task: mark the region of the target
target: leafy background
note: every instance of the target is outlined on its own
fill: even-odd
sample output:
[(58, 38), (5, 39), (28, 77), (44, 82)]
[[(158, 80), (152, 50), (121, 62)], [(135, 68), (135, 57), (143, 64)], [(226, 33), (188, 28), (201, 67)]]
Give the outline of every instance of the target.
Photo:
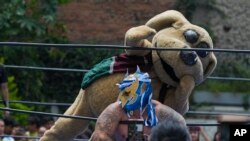
[[(52, 43), (69, 43), (69, 42), (65, 35), (66, 30), (67, 30), (64, 24), (58, 21), (57, 16), (57, 6), (70, 2), (69, 0), (11, 0), (9, 1), (1, 1), (0, 10), (1, 11), (0, 16), (0, 42), (29, 42)], [(49, 102), (56, 100), (56, 102), (67, 103), (72, 103), (79, 90), (83, 73), (71, 72), (41, 71), (42, 70), (12, 69), (8, 68), (7, 70), (9, 75), (8, 78), (10, 97), (11, 100), (20, 101), (18, 100)], [(69, 49), (47, 48), (14, 47), (13, 47), (0, 46), (0, 63), (12, 65), (48, 67), (69, 68), (79, 68), (77, 69), (89, 68), (104, 58), (108, 57), (115, 53), (119, 53), (117, 51), (86, 49)], [(20, 104), (20, 103), (11, 104), (12, 108), (27, 110), (45, 111), (49, 112), (49, 108), (41, 106), (36, 106)], [(19, 113), (13, 115), (22, 123), (27, 116)], [(89, 43), (96, 43), (93, 41), (89, 41)], [(94, 58), (88, 57), (90, 56), (97, 56)], [(63, 112), (65, 109), (61, 109)]]

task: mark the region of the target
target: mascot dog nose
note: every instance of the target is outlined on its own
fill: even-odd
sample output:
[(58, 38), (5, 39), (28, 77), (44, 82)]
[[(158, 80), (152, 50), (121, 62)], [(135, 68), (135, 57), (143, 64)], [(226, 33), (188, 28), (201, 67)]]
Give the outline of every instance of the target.
[(198, 42), (197, 41), (199, 37), (198, 33), (193, 30), (190, 29), (184, 32), (184, 36), (187, 42), (192, 43)]
[(196, 64), (197, 60), (197, 55), (195, 51), (181, 51), (180, 53), (180, 57), (185, 64), (190, 66)]

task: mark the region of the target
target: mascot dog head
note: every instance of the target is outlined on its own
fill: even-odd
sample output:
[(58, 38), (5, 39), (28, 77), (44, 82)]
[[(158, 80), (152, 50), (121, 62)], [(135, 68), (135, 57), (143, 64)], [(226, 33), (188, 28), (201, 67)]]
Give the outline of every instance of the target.
[[(157, 74), (162, 81), (173, 86), (177, 86), (181, 78), (185, 75), (189, 75), (193, 77), (196, 85), (201, 83), (212, 73), (217, 63), (216, 57), (213, 52), (205, 51), (202, 50), (196, 51), (181, 50), (183, 51), (153, 51), (152, 54), (153, 63)], [(188, 21), (185, 18), (182, 14), (174, 10), (170, 10), (155, 16), (146, 23), (146, 27), (147, 26), (156, 30), (156, 34), (154, 36), (152, 40), (152, 46), (156, 48), (158, 47), (171, 48), (196, 48), (211, 49), (213, 48), (213, 44), (212, 40), (206, 30), (198, 26), (192, 24)]]

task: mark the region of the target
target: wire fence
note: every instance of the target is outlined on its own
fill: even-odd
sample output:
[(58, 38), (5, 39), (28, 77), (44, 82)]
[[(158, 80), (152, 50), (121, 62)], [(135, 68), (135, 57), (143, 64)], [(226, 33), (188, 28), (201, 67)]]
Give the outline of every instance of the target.
[[(191, 115), (198, 116), (196, 115), (203, 116), (209, 116), (226, 115), (230, 115), (245, 116), (249, 116), (250, 118), (250, 113), (229, 112), (215, 111), (201, 111), (189, 110), (186, 114), (189, 116), (193, 116)], [(70, 103), (58, 103), (46, 102), (42, 102), (26, 101), (9, 101), (11, 107), (11, 103), (12, 104), (18, 103), (25, 104), (40, 106), (61, 106), (68, 107), (72, 104)], [(11, 110), (13, 110), (15, 113), (14, 109), (8, 109)], [(3, 108), (2, 110), (8, 110)], [(3, 101), (1, 100), (0, 100), (1, 103)], [(22, 112), (21, 110), (20, 112)], [(42, 112), (41, 114), (43, 114)], [(52, 116), (54, 116), (53, 114)], [(55, 116), (57, 116), (56, 114)]]
[[(3, 65), (7, 68), (14, 69), (22, 69), (37, 70), (50, 71), (54, 71), (71, 72), (78, 72), (85, 73), (90, 69), (81, 69), (65, 68), (58, 68), (44, 67), (30, 66), (26, 66), (10, 65)], [(246, 78), (234, 77), (225, 77), (215, 76), (206, 77), (209, 79), (216, 80), (220, 80), (237, 81), (250, 81), (250, 78)]]
[[(9, 47), (19, 47), (52, 48), (68, 48), (66, 49), (75, 48), (86, 48), (109, 49), (124, 49), (141, 50), (145, 50), (168, 51), (204, 51), (213, 52), (236, 53), (246, 53), (246, 54), (250, 53), (250, 50), (230, 49), (213, 49), (191, 48), (167, 48), (159, 47), (155, 48), (155, 47), (148, 48), (134, 47), (118, 45), (104, 45), (82, 44), (57, 44), (39, 43), (35, 43), (13, 42), (0, 42), (0, 47), (8, 46)], [(91, 117), (75, 116), (58, 114), (34, 111), (23, 110), (8, 108), (0, 108), (0, 110), (5, 111), (16, 112), (26, 114), (31, 114), (51, 116), (55, 117), (70, 118), (85, 120), (89, 120), (96, 121), (97, 119), (98, 118)], [(27, 66), (9, 65), (5, 65), (6, 68), (15, 69), (24, 69), (37, 70), (52, 71), (56, 71), (79, 72), (84, 73), (88, 71), (88, 69), (84, 69), (62, 68), (41, 67), (35, 66)], [(186, 114), (189, 115), (200, 115), (198, 116), (207, 115), (213, 116), (222, 115), (231, 115), (246, 116), (250, 116), (250, 114), (246, 113), (230, 113), (222, 112), (200, 111), (190, 111)], [(41, 102), (21, 101), (10, 101), (10, 103), (18, 103), (31, 104), (51, 106), (70, 106), (70, 104), (68, 103), (53, 103)], [(250, 78), (225, 77), (215, 76), (210, 76), (212, 77), (208, 77), (208, 79), (218, 80), (241, 81), (250, 81)], [(220, 123), (187, 123), (188, 126), (220, 126)], [(124, 122), (125, 124), (129, 122)]]
[[(1, 111), (7, 111), (21, 113), (26, 114), (37, 115), (50, 116), (55, 117), (68, 118), (84, 120), (91, 121), (95, 121), (98, 119), (94, 117), (81, 116), (77, 116), (67, 115), (51, 113), (43, 112), (33, 111), (23, 110), (8, 108), (0, 108)], [(222, 124), (218, 123), (187, 123), (187, 126), (219, 126)], [(130, 120), (132, 121), (121, 121), (118, 123), (123, 124), (128, 124), (134, 122), (138, 122), (136, 121)], [(214, 115), (220, 115), (222, 114), (227, 115), (225, 114), (232, 115), (237, 115), (237, 116), (241, 114), (225, 113), (214, 113)], [(198, 114), (202, 115), (203, 114), (207, 114), (207, 112), (198, 112), (194, 113), (193, 111), (193, 113), (191, 112), (190, 114)], [(248, 116), (250, 116), (249, 113)], [(248, 124), (247, 122), (246, 124)]]
[(37, 47), (42, 48), (40, 47), (49, 48), (68, 48), (66, 49), (75, 48), (88, 48), (107, 49), (122, 49), (141, 50), (149, 50), (168, 51), (203, 51), (216, 52), (235, 53), (250, 53), (250, 50), (234, 49), (214, 49), (196, 48), (173, 48), (155, 47), (144, 48), (140, 47), (135, 47), (119, 45), (112, 45), (88, 44), (58, 44), (40, 43), (34, 43), (16, 42), (0, 42), (0, 46), (19, 47)]

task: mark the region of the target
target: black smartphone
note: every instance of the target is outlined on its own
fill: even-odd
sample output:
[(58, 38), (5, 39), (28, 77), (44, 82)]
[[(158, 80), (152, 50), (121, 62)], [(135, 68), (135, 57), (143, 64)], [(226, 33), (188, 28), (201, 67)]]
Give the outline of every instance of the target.
[(130, 121), (128, 125), (128, 136), (127, 141), (144, 141), (144, 137), (143, 132), (144, 124), (143, 120), (132, 120), (134, 121)]

